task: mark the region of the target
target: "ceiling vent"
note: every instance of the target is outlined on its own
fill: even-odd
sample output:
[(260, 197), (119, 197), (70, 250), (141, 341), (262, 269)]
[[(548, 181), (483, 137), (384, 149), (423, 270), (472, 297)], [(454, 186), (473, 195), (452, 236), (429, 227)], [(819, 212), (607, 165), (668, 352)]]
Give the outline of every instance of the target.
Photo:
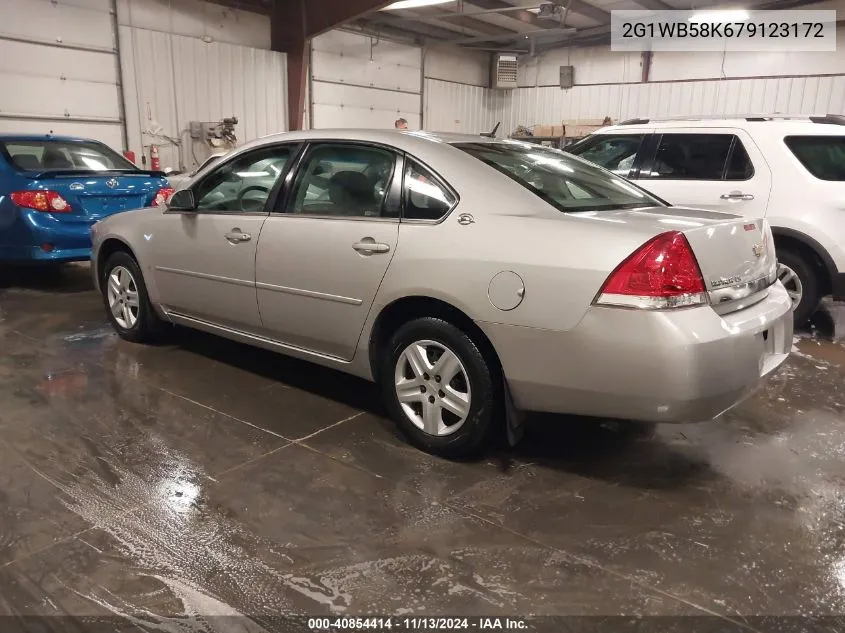
[(492, 71), (492, 87), (496, 89), (513, 89), (517, 87), (518, 58), (516, 54), (499, 53), (494, 56)]

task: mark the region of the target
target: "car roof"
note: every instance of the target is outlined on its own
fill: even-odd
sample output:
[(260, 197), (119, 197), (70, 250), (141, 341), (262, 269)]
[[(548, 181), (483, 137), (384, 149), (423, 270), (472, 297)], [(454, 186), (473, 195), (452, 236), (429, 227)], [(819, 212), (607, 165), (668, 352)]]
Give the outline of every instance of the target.
[(437, 132), (373, 129), (315, 129), (267, 135), (251, 142), (246, 145), (261, 145), (275, 142), (296, 141), (323, 141), (338, 140), (365, 141), (384, 144), (406, 149), (434, 144), (447, 144), (473, 142), (493, 142), (500, 140), (477, 135)]
[(99, 143), (100, 141), (85, 138), (47, 134), (6, 134), (0, 133), (0, 142), (11, 141), (50, 141), (48, 140), (64, 142), (94, 142)]
[(814, 134), (833, 134), (842, 135), (845, 131), (845, 118), (838, 115), (792, 115), (770, 114), (714, 115), (693, 115), (676, 117), (632, 119), (596, 130), (597, 134), (616, 133), (623, 131), (640, 132), (646, 129), (700, 128), (735, 127), (763, 132), (767, 129), (782, 131), (789, 130)]

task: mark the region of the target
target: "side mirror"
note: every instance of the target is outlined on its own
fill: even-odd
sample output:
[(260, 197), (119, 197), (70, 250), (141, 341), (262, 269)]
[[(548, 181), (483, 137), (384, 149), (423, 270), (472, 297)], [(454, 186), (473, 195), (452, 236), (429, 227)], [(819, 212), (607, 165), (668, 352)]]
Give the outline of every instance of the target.
[(167, 205), (169, 210), (184, 211), (194, 211), (196, 208), (196, 204), (193, 193), (190, 189), (184, 189), (175, 192), (171, 197)]

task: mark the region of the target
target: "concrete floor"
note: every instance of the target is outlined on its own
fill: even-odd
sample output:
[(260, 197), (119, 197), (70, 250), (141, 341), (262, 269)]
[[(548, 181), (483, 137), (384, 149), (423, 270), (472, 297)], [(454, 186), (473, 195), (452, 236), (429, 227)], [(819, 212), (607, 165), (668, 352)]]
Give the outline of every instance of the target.
[[(6, 271), (0, 282), (0, 614), (114, 616), (112, 629), (185, 630), (187, 615), (250, 615), (254, 620), (239, 631), (283, 628), (272, 616), (284, 613), (389, 614), (420, 613), (599, 616), (706, 616), (710, 618), (649, 620), (648, 630), (693, 630), (692, 623), (710, 622), (712, 631), (766, 629), (761, 616), (845, 615), (845, 346), (834, 341), (832, 313), (822, 313), (813, 331), (796, 340), (798, 351), (764, 391), (715, 423), (647, 428), (572, 419), (535, 420), (521, 444), (470, 463), (446, 462), (406, 446), (383, 415), (375, 388), (354, 378), (197, 333), (182, 332), (169, 344), (150, 348), (120, 342), (112, 333), (82, 265), (56, 275), (43, 271)], [(548, 630), (587, 630), (601, 620), (559, 620)], [(41, 630), (67, 630), (68, 620), (43, 621)]]

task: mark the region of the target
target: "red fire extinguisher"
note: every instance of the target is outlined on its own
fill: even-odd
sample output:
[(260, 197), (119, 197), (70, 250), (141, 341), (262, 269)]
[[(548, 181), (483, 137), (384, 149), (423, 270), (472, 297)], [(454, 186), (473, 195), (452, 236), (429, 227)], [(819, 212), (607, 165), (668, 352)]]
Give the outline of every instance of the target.
[(161, 168), (158, 147), (155, 145), (150, 145), (151, 170), (156, 171), (160, 171)]

